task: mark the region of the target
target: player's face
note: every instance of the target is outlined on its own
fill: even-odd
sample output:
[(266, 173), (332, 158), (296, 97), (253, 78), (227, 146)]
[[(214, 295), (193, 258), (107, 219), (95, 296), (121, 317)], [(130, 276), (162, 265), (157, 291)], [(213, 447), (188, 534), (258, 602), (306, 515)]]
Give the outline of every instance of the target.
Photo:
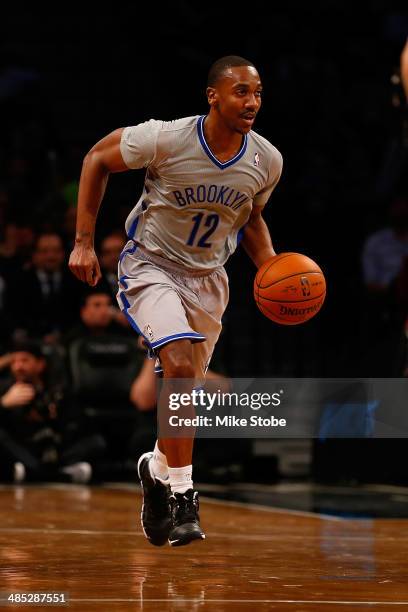
[(227, 127), (233, 131), (243, 134), (248, 133), (251, 129), (254, 123), (256, 115), (260, 108), (261, 104), (261, 100), (262, 86), (258, 72), (254, 67), (248, 66), (242, 66), (228, 68), (224, 74), (217, 82), (215, 88), (208, 88), (207, 93), (209, 102), (212, 107), (216, 111), (218, 116)]

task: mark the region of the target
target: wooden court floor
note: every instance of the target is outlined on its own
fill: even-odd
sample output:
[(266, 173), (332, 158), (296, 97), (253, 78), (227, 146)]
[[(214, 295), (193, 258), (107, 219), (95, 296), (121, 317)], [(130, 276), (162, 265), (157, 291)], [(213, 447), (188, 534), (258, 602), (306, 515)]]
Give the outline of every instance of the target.
[[(408, 519), (349, 520), (202, 500), (202, 523), (208, 539), (179, 549), (151, 547), (145, 540), (139, 523), (140, 499), (138, 488), (130, 486), (94, 487), (55, 486), (0, 487), (0, 591), (2, 599), (9, 592), (63, 592), (69, 595), (69, 605), (58, 608), (81, 612), (155, 610), (195, 611), (266, 610), (317, 612), (329, 610), (381, 610), (408, 609)], [(6, 609), (35, 609), (31, 606), (15, 605)], [(35, 610), (59, 609), (40, 605)]]

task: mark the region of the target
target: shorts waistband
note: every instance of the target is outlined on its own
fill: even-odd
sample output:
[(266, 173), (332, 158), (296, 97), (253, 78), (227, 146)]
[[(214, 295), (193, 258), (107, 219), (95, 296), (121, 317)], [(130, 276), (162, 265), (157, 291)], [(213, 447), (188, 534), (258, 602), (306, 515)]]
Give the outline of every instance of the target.
[(180, 275), (192, 277), (205, 277), (223, 269), (223, 266), (220, 266), (206, 270), (191, 269), (165, 258), (150, 252), (144, 246), (137, 242), (133, 241), (137, 246), (136, 257), (154, 263), (160, 267)]

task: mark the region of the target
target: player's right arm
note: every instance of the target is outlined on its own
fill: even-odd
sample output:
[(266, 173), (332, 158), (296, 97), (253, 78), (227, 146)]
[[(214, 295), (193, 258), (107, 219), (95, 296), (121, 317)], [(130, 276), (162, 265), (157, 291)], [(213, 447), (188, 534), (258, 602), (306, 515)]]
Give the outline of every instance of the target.
[(114, 131), (98, 142), (88, 153), (84, 158), (79, 186), (75, 243), (69, 259), (69, 268), (78, 279), (94, 287), (101, 277), (100, 266), (94, 248), (95, 225), (100, 205), (104, 195), (110, 172), (121, 172), (129, 169), (123, 160), (120, 148), (120, 144), (123, 128)]

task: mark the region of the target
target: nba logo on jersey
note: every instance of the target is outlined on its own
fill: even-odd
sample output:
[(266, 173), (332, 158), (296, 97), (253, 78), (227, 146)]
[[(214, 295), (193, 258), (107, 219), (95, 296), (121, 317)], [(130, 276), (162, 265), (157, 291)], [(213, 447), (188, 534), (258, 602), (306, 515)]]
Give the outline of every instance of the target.
[(254, 156), (254, 165), (258, 167), (259, 166), (260, 160), (258, 152), (256, 152)]
[(149, 324), (147, 325), (146, 325), (143, 331), (145, 337), (148, 336), (149, 336), (150, 341), (152, 341), (154, 337), (153, 331)]

